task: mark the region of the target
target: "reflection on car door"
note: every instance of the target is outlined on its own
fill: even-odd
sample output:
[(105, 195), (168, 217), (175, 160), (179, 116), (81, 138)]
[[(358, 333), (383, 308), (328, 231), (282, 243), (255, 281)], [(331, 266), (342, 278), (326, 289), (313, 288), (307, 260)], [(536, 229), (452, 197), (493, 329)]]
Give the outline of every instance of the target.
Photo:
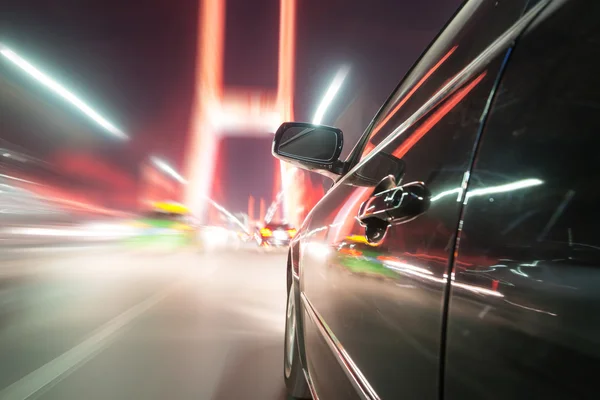
[[(350, 382), (363, 398), (405, 398), (426, 399), (438, 397), (439, 358), (447, 275), (461, 209), (461, 188), (472, 163), (474, 149), (493, 89), (512, 43), (511, 38), (498, 40), (485, 55), (474, 62), (478, 54), (474, 49), (482, 51), (520, 18), (524, 3), (513, 1), (494, 8), (492, 2), (469, 2), (457, 17), (461, 26), (450, 25), (429, 51), (439, 55), (435, 58), (423, 56), (430, 68), (417, 68), (412, 87), (399, 87), (404, 94), (391, 102), (374, 124), (364, 151), (363, 161), (336, 185), (314, 209), (301, 248), (301, 283), (308, 371), (318, 392), (325, 392), (328, 382), (323, 378), (334, 368), (313, 344), (320, 332), (326, 336)], [(356, 217), (362, 204), (382, 189), (408, 188), (413, 181), (430, 192), (422, 214), (413, 215), (388, 229), (384, 235), (367, 237)], [(477, 32), (481, 33), (475, 42), (463, 43), (459, 40)], [(390, 173), (394, 174), (384, 186), (375, 186)], [(386, 166), (403, 164), (403, 171)]]
[(518, 41), (502, 79), (482, 137), (465, 200), (463, 227), (454, 270), (448, 318), (445, 399), (568, 399), (597, 398), (596, 367), (600, 359), (600, 237), (598, 233), (600, 196), (598, 158), (600, 123), (597, 112), (600, 101), (600, 24), (600, 3), (581, 0), (553, 3)]

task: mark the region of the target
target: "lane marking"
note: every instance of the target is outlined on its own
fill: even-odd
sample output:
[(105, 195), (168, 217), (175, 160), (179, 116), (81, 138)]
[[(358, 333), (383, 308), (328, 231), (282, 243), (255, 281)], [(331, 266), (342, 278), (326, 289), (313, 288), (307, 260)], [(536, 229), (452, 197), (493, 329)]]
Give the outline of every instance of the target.
[(181, 280), (137, 304), (127, 310), (98, 328), (90, 337), (74, 347), (0, 391), (0, 400), (24, 400), (29, 398), (52, 383), (77, 369), (89, 361), (115, 339), (120, 331), (136, 319), (163, 300), (172, 293), (186, 284), (188, 280)]

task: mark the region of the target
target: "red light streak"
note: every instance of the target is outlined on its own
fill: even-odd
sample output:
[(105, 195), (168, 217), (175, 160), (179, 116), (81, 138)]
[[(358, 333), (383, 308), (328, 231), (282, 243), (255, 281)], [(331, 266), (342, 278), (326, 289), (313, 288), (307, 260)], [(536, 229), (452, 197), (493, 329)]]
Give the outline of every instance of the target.
[(211, 112), (215, 110), (220, 104), (222, 96), (223, 56), (225, 21), (225, 0), (201, 0), (198, 25), (198, 37), (196, 55), (196, 88), (191, 122), (185, 172), (189, 182), (186, 188), (186, 202), (192, 211), (202, 215), (205, 208), (204, 199), (211, 186), (216, 158), (216, 141), (215, 132), (210, 123)]
[(499, 281), (497, 280), (493, 280), (492, 283), (492, 290), (494, 291), (498, 291)]
[(355, 257), (359, 257), (363, 255), (363, 252), (355, 249), (343, 248), (338, 251), (338, 252), (345, 255)]
[[(280, 115), (283, 121), (290, 121), (294, 120), (293, 104), (295, 77), (295, 67), (296, 17), (296, 0), (280, 0), (279, 43), (278, 77), (277, 100)], [(276, 165), (279, 169), (280, 188), (276, 186), (273, 193), (277, 193), (281, 190), (285, 190), (285, 195), (282, 201), (282, 216), (294, 224), (298, 226), (300, 221), (296, 220), (294, 210), (298, 209), (302, 201), (302, 194), (297, 185), (286, 185), (285, 179), (288, 175), (288, 170), (290, 167), (279, 161), (276, 161)]]
[[(198, 28), (198, 38), (196, 61), (196, 79), (195, 102), (191, 120), (190, 136), (186, 158), (185, 174), (189, 182), (186, 189), (186, 204), (201, 217), (204, 212), (203, 197), (207, 196), (212, 187), (214, 169), (217, 162), (217, 134), (223, 134), (213, 124), (215, 115), (223, 117), (222, 112), (226, 110), (235, 110), (238, 105), (229, 103), (223, 96), (223, 55), (225, 31), (225, 0), (201, 0)], [(296, 0), (280, 0), (280, 14), (277, 99), (273, 105), (266, 108), (263, 112), (270, 112), (281, 117), (281, 122), (293, 120), (294, 75), (296, 28)], [(296, 187), (289, 187), (284, 200), (285, 210), (293, 210), (301, 202)], [(281, 181), (286, 175), (287, 167), (276, 161), (276, 167), (281, 171), (278, 175)], [(274, 193), (280, 192), (276, 183)], [(240, 115), (248, 114), (241, 108)]]
[(294, 73), (296, 31), (295, 27), (296, 21), (296, 0), (280, 0), (279, 51), (278, 92), (277, 98), (282, 118), (286, 121), (291, 121), (293, 118)]
[[(457, 48), (459, 46), (454, 46), (433, 66), (429, 70), (394, 108), (373, 130), (370, 135), (372, 138), (398, 111), (412, 96), (422, 85), (452, 54)], [(369, 142), (365, 148), (363, 152), (363, 156), (372, 150), (376, 146)]]
[[(450, 111), (485, 77), (486, 72), (483, 72), (469, 84), (459, 90), (442, 106), (437, 110), (404, 142), (394, 151), (393, 155), (398, 158), (402, 158), (422, 137)], [(349, 217), (352, 213), (356, 213), (360, 204), (370, 196), (372, 188), (364, 187), (356, 189), (335, 218), (334, 223), (340, 222), (334, 234), (334, 242), (347, 235), (345, 233), (350, 231), (355, 223), (355, 219)]]
[(485, 76), (487, 72), (483, 72), (469, 84), (459, 90), (445, 103), (438, 109), (425, 121), (416, 129), (414, 133), (405, 140), (393, 153), (394, 157), (401, 158), (434, 126), (464, 98), (474, 87), (478, 85)]

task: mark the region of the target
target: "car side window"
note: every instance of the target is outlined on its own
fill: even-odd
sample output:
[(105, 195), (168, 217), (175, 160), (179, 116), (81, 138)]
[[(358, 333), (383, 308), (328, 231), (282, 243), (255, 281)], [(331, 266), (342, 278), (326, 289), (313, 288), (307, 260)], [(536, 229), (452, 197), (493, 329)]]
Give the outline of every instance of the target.
[(361, 159), (366, 156), (404, 121), (416, 111), (432, 96), (474, 59), (502, 33), (522, 15), (527, 0), (494, 1), (472, 0), (467, 2), (407, 75), (378, 115), (370, 130), (357, 146), (356, 152), (361, 151)]

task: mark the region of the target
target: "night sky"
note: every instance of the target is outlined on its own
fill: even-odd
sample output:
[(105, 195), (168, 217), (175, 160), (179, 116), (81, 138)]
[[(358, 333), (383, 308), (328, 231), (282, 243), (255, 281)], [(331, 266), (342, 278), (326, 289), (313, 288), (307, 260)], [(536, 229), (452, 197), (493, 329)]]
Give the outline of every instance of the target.
[[(197, 0), (147, 0), (143, 2), (115, 0), (1, 0), (0, 5), (0, 41), (14, 48), (88, 101), (134, 139), (125, 144), (115, 143), (104, 146), (128, 146), (114, 153), (125, 159), (123, 163), (133, 165), (148, 154), (160, 154), (181, 169), (188, 128), (193, 90), (197, 11)], [(351, 67), (350, 75), (323, 122), (332, 124), (356, 93), (361, 92), (380, 105), (427, 45), (460, 4), (460, 0), (372, 0), (368, 1), (332, 0), (298, 0), (295, 113), (297, 120), (310, 120), (329, 82), (339, 66), (345, 64)], [(227, 5), (227, 21), (225, 63), (225, 84), (235, 86), (255, 86), (276, 88), (277, 68), (278, 0), (228, 0)], [(230, 172), (242, 164), (253, 165), (259, 172), (272, 165), (262, 149), (269, 141), (230, 143), (228, 153), (233, 155), (227, 164), (235, 163), (221, 179), (235, 179), (236, 173)], [(253, 190), (269, 198), (271, 178), (257, 181)], [(349, 137), (357, 137), (369, 121), (365, 121)], [(91, 132), (104, 135), (99, 129), (82, 120)], [(228, 205), (236, 211), (243, 206), (241, 200)], [(240, 148), (258, 149), (251, 154), (244, 156)], [(237, 193), (238, 197), (245, 203), (246, 193)], [(0, 128), (5, 114), (0, 109)]]

